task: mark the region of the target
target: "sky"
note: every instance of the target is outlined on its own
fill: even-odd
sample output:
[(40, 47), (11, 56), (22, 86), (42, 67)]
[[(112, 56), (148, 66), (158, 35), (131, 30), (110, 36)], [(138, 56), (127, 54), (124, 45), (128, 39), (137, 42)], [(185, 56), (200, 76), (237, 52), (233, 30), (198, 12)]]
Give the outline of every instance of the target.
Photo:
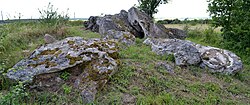
[[(40, 15), (38, 9), (45, 9), (45, 8), (49, 3), (50, 2), (56, 8), (58, 8), (59, 13), (66, 12), (68, 9), (68, 12), (67, 12), (70, 16), (72, 18), (76, 17), (77, 18), (87, 18), (91, 16), (99, 16), (103, 14), (115, 14), (120, 12), (120, 10), (127, 10), (131, 7), (135, 5), (139, 5), (137, 0), (0, 0), (0, 12), (1, 10), (4, 18), (5, 19), (17, 19), (20, 13), (22, 19), (39, 18)], [(207, 13), (207, 8), (208, 4), (206, 1), (208, 0), (170, 0), (170, 2), (166, 4), (163, 4), (158, 7), (159, 12), (153, 16), (156, 18), (161, 19), (167, 19), (165, 18), (172, 19), (177, 18), (181, 19), (186, 18), (209, 18), (209, 13)], [(2, 18), (1, 16), (0, 19)]]

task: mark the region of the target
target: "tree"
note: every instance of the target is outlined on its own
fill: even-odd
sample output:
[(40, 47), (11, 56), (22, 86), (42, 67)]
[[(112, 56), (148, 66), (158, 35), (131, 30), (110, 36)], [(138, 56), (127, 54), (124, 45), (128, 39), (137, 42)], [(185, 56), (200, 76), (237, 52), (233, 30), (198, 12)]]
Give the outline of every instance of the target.
[(169, 0), (138, 0), (139, 4), (139, 8), (146, 13), (151, 17), (153, 17), (153, 13), (154, 14), (158, 12), (157, 8), (160, 4), (164, 4), (168, 3)]
[(248, 0), (208, 0), (209, 4), (209, 8), (210, 16), (212, 17), (213, 23), (216, 26), (222, 26), (222, 33), (225, 45), (227, 45), (226, 47), (230, 49), (235, 49), (239, 51), (249, 51), (248, 53), (250, 54), (250, 1)]

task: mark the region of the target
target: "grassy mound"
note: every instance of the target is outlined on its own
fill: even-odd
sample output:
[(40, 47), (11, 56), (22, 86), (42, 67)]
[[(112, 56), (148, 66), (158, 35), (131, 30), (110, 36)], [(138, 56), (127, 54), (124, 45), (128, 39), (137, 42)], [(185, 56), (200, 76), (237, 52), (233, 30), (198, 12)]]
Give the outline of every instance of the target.
[[(231, 104), (246, 104), (250, 103), (250, 83), (249, 79), (250, 73), (250, 64), (244, 61), (245, 69), (241, 72), (233, 76), (213, 73), (194, 66), (181, 67), (173, 65), (174, 60), (172, 56), (160, 56), (151, 51), (150, 47), (143, 44), (142, 45), (143, 39), (136, 39), (136, 44), (124, 49), (120, 49), (119, 57), (121, 61), (121, 64), (118, 71), (112, 76), (110, 78), (107, 84), (97, 93), (96, 101), (92, 103), (99, 105), (108, 104), (133, 104), (148, 105), (152, 104), (156, 105), (165, 104)], [(99, 38), (101, 35), (85, 30), (80, 24), (70, 23), (58, 26), (52, 26), (51, 25), (32, 22), (30, 23), (13, 23), (0, 26), (1, 35), (0, 36), (0, 72), (6, 72), (7, 68), (12, 66), (21, 59), (28, 56), (30, 52), (43, 43), (43, 35), (46, 33), (53, 35), (58, 39), (62, 39), (71, 36), (80, 36), (86, 38)], [(71, 86), (63, 85), (62, 88), (56, 93), (52, 93), (27, 90), (22, 83), (16, 84), (11, 84), (2, 77), (0, 79), (0, 104), (71, 104), (81, 104), (81, 97), (79, 93), (74, 91)], [(221, 48), (220, 43), (221, 38), (220, 33), (214, 32), (208, 29), (209, 30), (189, 30), (189, 37), (186, 39), (205, 45), (209, 45)], [(168, 71), (162, 66), (158, 64), (164, 62), (174, 66), (173, 72)], [(240, 55), (243, 60), (247, 58), (242, 55)], [(67, 73), (61, 75), (66, 75)]]

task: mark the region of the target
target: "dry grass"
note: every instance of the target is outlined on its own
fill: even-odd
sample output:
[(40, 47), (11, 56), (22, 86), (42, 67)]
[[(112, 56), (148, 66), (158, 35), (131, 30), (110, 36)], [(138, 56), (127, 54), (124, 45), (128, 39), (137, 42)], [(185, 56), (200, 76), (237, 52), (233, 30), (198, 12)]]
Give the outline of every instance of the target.
[[(198, 24), (194, 25), (186, 24), (165, 24), (164, 26), (168, 28), (176, 28), (184, 30), (184, 29), (188, 27), (188, 29), (193, 30), (198, 30), (202, 31), (211, 27), (211, 25), (207, 24)], [(217, 27), (219, 28), (215, 28), (216, 33), (217, 32), (221, 32), (220, 31), (222, 27)]]

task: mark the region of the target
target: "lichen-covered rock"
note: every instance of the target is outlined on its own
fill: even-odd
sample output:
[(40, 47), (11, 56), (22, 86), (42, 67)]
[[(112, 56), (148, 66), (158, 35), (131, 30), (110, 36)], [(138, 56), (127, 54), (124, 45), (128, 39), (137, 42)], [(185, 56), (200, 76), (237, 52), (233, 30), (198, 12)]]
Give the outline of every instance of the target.
[(130, 45), (135, 44), (135, 36), (130, 33), (131, 32), (117, 31), (113, 30), (109, 30), (104, 38), (105, 39), (109, 39), (110, 40), (114, 39), (116, 41), (126, 44), (126, 45)]
[(213, 72), (218, 72), (226, 74), (233, 74), (243, 69), (243, 65), (239, 57), (233, 53), (229, 51), (221, 49), (208, 46), (203, 46), (199, 44), (196, 44), (192, 42), (184, 40), (174, 39), (157, 39), (149, 38), (144, 41), (144, 43), (151, 46), (152, 50), (158, 54), (174, 54), (175, 60), (176, 65), (199, 65), (204, 68), (207, 68)]
[(200, 54), (198, 50), (196, 49), (195, 44), (189, 41), (187, 41), (176, 39), (157, 39), (149, 38), (145, 40), (144, 43), (148, 45), (151, 45), (152, 50), (158, 54), (164, 55), (162, 54), (174, 54), (175, 60), (176, 65), (193, 65), (197, 64), (201, 61), (200, 56)]
[[(180, 39), (178, 38), (185, 39), (183, 38), (187, 36), (183, 36), (185, 34), (176, 34), (176, 32), (170, 32), (174, 30), (170, 29), (167, 29), (164, 25), (160, 24), (158, 24), (154, 23), (151, 17), (150, 17), (145, 13), (134, 7), (133, 7), (128, 10), (128, 20), (133, 27), (139, 32), (144, 33), (144, 37), (159, 38), (167, 38), (171, 39), (175, 38)], [(181, 35), (183, 35), (182, 36), (178, 36)]]
[(120, 10), (122, 11), (118, 14), (112, 15), (106, 15), (103, 17), (98, 18), (96, 22), (99, 27), (99, 33), (102, 35), (106, 36), (106, 34), (107, 34), (109, 30), (121, 31), (125, 31), (135, 33), (137, 32), (134, 32), (133, 27), (131, 27), (127, 19), (128, 17), (128, 13), (124, 10)]
[(147, 37), (158, 38), (170, 38), (185, 39), (186, 35), (183, 31), (175, 29), (169, 29), (165, 28), (165, 26), (161, 24), (157, 24), (153, 22), (152, 18), (150, 17), (146, 14), (138, 9), (134, 7), (132, 7), (128, 12), (124, 10), (121, 10), (121, 12), (117, 14), (113, 15), (106, 15), (103, 17), (94, 18), (94, 16), (90, 17), (88, 22), (85, 22), (85, 27), (90, 30), (96, 30), (95, 26), (96, 27), (98, 27), (98, 31), (93, 31), (95, 32), (99, 32), (102, 36), (103, 34), (105, 37), (109, 30), (120, 31), (129, 32), (136, 37), (143, 38)]
[[(108, 40), (95, 39), (85, 40), (80, 37), (70, 37), (63, 40), (55, 42), (50, 44), (44, 45), (35, 50), (28, 58), (22, 60), (15, 65), (7, 73), (7, 77), (14, 80), (18, 81), (22, 81), (32, 83), (32, 88), (39, 87), (43, 87), (48, 89), (52, 91), (57, 90), (61, 87), (58, 85), (67, 83), (76, 89), (80, 90), (84, 100), (83, 101), (87, 102), (93, 101), (97, 90), (105, 84), (108, 78), (117, 68), (118, 46), (117, 42)], [(69, 73), (69, 79), (62, 82), (61, 74), (66, 71)]]
[(219, 72), (227, 74), (233, 74), (243, 69), (243, 65), (239, 57), (233, 53), (229, 51), (221, 49), (208, 46), (202, 46), (198, 44), (197, 43), (196, 47), (199, 51), (201, 56), (202, 62), (201, 67), (206, 67), (210, 69), (211, 71), (215, 72)]

